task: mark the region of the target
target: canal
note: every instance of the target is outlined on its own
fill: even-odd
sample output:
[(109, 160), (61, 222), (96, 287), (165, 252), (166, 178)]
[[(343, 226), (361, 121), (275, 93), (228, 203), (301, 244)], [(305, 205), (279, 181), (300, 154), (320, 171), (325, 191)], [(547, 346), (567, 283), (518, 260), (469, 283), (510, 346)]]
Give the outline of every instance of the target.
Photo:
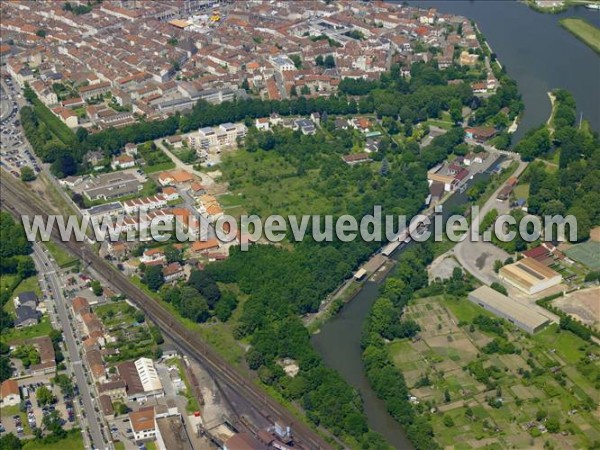
[[(559, 20), (564, 17), (581, 17), (600, 27), (600, 14), (579, 6), (557, 15), (537, 13), (524, 5), (515, 1), (420, 1), (408, 3), (422, 7), (436, 7), (439, 11), (462, 15), (475, 21), (511, 77), (516, 80), (525, 104), (525, 111), (518, 130), (513, 137), (513, 142), (518, 141), (528, 129), (546, 122), (552, 108), (546, 92), (558, 88), (564, 88), (573, 93), (579, 110), (595, 130), (600, 130), (600, 103), (597, 98), (600, 75), (600, 60), (596, 53), (560, 26)], [(328, 366), (338, 371), (362, 396), (370, 427), (385, 437), (388, 442), (398, 449), (408, 449), (412, 448), (402, 428), (387, 412), (383, 401), (377, 398), (366, 378), (362, 364), (360, 342), (363, 323), (378, 294), (380, 282), (367, 281), (359, 294), (334, 317), (322, 326), (320, 333), (313, 336), (313, 344)], [(466, 193), (455, 195), (446, 202), (443, 213), (450, 214), (452, 207), (466, 202)], [(393, 257), (398, 257), (401, 250)]]
[[(320, 332), (312, 337), (313, 344), (328, 366), (338, 371), (346, 381), (360, 392), (370, 427), (379, 433), (391, 444), (398, 449), (412, 449), (403, 429), (387, 412), (384, 402), (378, 398), (370, 386), (363, 369), (361, 348), (360, 343), (363, 323), (378, 295), (379, 287), (385, 278), (378, 281), (367, 281), (359, 293), (332, 318), (322, 326)], [(446, 218), (452, 214), (455, 206), (463, 204), (467, 201), (467, 195), (465, 191), (461, 193), (456, 193), (444, 203), (443, 217)], [(413, 241), (393, 254), (392, 258), (396, 260), (401, 253), (413, 245), (419, 245)], [(489, 174), (476, 174), (470, 184), (482, 179), (487, 179)], [(501, 157), (498, 162), (505, 159)]]

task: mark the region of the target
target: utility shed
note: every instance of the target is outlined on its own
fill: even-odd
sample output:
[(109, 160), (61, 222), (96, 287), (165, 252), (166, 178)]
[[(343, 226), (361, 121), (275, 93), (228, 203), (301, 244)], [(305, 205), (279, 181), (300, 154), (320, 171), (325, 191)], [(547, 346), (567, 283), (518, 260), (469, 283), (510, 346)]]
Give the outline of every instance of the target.
[(545, 326), (549, 321), (549, 319), (531, 308), (509, 297), (502, 294), (487, 286), (483, 286), (469, 293), (468, 299), (472, 302), (500, 317), (507, 320), (530, 334), (534, 334)]

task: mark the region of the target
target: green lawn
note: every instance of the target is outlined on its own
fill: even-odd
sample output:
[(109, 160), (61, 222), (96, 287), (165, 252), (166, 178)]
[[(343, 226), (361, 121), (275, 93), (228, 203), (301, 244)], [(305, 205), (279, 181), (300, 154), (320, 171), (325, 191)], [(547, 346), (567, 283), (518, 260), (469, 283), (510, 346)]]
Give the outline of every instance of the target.
[(152, 165), (147, 165), (142, 167), (143, 171), (147, 174), (174, 169), (175, 168), (175, 164), (174, 162), (170, 160), (171, 161), (156, 164)]
[(437, 119), (429, 119), (424, 123), (427, 125), (431, 126), (435, 126), (443, 129), (448, 130), (453, 127), (454, 123), (450, 121), (443, 120)]
[(517, 199), (524, 198), (524, 199), (528, 199), (529, 195), (529, 183), (525, 184), (521, 184), (517, 185), (514, 189), (514, 194)]
[(24, 441), (23, 450), (80, 450), (84, 448), (83, 436), (79, 429), (75, 429), (70, 431), (65, 439), (52, 443), (44, 443), (33, 440)]
[(217, 197), (217, 199), (223, 208), (229, 208), (238, 207), (243, 205), (243, 196), (239, 195), (228, 194), (224, 194)]
[(77, 259), (53, 241), (49, 241), (44, 243), (47, 248), (58, 265), (63, 268), (70, 266), (76, 263)]
[(31, 277), (27, 278), (19, 283), (19, 284), (14, 291), (13, 296), (15, 296), (23, 292), (29, 291), (33, 291), (39, 297), (43, 296), (42, 295), (41, 289), (36, 275)]
[(598, 53), (600, 53), (600, 29), (584, 19), (576, 18), (565, 18), (560, 20), (560, 24), (576, 37)]
[(18, 275), (8, 274), (4, 274), (0, 276), (0, 290), (2, 291), (6, 290), (11, 289), (13, 285), (18, 279)]
[(11, 343), (20, 340), (30, 339), (30, 338), (49, 335), (52, 328), (51, 324), (46, 316), (42, 318), (39, 324), (32, 326), (20, 329), (11, 329), (7, 332), (3, 333), (0, 337), (0, 342)]
[(471, 322), (476, 316), (480, 315), (484, 315), (491, 316), (491, 314), (486, 310), (466, 299), (461, 299), (459, 300), (448, 300), (443, 303), (458, 320), (458, 321)]
[(24, 280), (20, 283), (18, 285), (10, 296), (10, 300), (5, 303), (3, 307), (4, 311), (12, 313), (15, 311), (14, 304), (12, 300), (14, 297), (21, 293), (29, 291), (33, 291), (39, 298), (42, 296), (41, 290), (36, 276), (32, 276)]

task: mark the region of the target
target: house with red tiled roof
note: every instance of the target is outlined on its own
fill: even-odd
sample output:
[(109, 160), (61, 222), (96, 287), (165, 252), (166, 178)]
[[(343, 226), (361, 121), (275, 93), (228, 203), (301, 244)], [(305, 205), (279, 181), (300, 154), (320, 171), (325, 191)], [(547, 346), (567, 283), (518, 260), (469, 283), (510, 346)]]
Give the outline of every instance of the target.
[(6, 380), (0, 384), (0, 400), (3, 407), (19, 405), (21, 400), (20, 395), (18, 384), (16, 380), (8, 379), (10, 380)]

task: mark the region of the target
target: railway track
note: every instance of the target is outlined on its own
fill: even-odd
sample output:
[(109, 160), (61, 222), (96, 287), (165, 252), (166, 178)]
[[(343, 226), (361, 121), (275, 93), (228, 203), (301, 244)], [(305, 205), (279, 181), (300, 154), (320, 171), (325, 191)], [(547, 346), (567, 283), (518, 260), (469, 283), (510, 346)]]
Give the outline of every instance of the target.
[[(164, 335), (168, 337), (187, 354), (202, 364), (217, 378), (219, 383), (224, 384), (252, 403), (260, 414), (271, 422), (277, 421), (292, 427), (295, 445), (299, 448), (307, 450), (330, 449), (330, 445), (318, 434), (296, 418), (289, 411), (269, 397), (264, 391), (254, 384), (252, 375), (247, 371), (231, 366), (196, 334), (187, 329), (178, 321), (155, 299), (145, 293), (132, 283), (112, 265), (97, 255), (87, 243), (74, 241), (62, 241), (57, 229), (52, 229), (52, 239), (76, 256), (107, 280), (146, 314), (148, 318), (158, 326)], [(40, 198), (28, 191), (6, 172), (2, 171), (0, 183), (1, 206), (20, 219), (22, 215), (47, 217), (49, 207), (42, 202)]]

